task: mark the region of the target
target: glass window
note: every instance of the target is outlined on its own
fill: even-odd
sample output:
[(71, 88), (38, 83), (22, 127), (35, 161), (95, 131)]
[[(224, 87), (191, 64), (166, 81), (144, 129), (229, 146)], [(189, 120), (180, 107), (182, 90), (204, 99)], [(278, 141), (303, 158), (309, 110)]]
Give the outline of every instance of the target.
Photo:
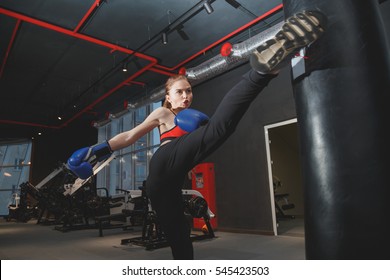
[(106, 140), (107, 139), (108, 139), (106, 135), (106, 129), (100, 129), (102, 128), (98, 129), (98, 143), (100, 143)]
[(149, 106), (145, 106), (145, 107), (140, 108), (135, 111), (135, 120), (137, 125), (143, 121), (146, 117), (148, 109)]
[(13, 194), (19, 191), (19, 185), (29, 180), (30, 171), (31, 149), (32, 144), (31, 141), (25, 141), (23, 142), (18, 142), (0, 143), (0, 215), (8, 215), (8, 206), (12, 201)]
[(115, 159), (110, 162), (109, 167), (106, 171), (107, 172), (108, 171), (109, 172), (108, 177), (109, 179), (108, 184), (109, 185), (105, 186), (109, 191), (110, 194), (115, 194), (117, 189), (121, 188), (120, 187), (120, 176), (119, 170), (120, 166), (119, 161), (120, 161), (118, 157), (115, 158)]
[(134, 172), (132, 172), (132, 155), (129, 153), (124, 155), (121, 158), (121, 168), (122, 166), (121, 173), (122, 174), (121, 181), (122, 185), (121, 186), (122, 189), (133, 189), (134, 176)]
[[(147, 178), (148, 167), (150, 159), (157, 148), (159, 144), (159, 132), (157, 128), (148, 134), (142, 137), (132, 145), (116, 152), (116, 158), (105, 168), (97, 174), (97, 187), (104, 187), (108, 189), (110, 195), (117, 193), (117, 189), (127, 189), (125, 190), (137, 189), (141, 186), (143, 181)], [(121, 132), (130, 130), (140, 123), (142, 123), (151, 111), (161, 106), (161, 101), (129, 112), (121, 117), (113, 120), (108, 124), (99, 128), (98, 135), (98, 142), (102, 142), (111, 138)]]
[[(134, 114), (133, 112), (129, 112), (129, 113), (125, 115), (122, 117), (123, 123), (122, 128), (122, 132), (125, 131), (127, 131), (133, 128), (134, 126)], [(121, 150), (121, 153), (124, 154), (130, 152), (132, 148), (132, 145)]]
[(121, 123), (119, 119), (115, 119), (110, 122), (110, 130), (108, 134), (108, 139), (111, 138), (116, 135), (120, 132), (121, 132), (120, 125)]
[(134, 154), (134, 159), (135, 173), (135, 185), (137, 188), (141, 186), (143, 181), (146, 180), (147, 174), (147, 164), (149, 163), (146, 156), (147, 152), (148, 151), (144, 150)]

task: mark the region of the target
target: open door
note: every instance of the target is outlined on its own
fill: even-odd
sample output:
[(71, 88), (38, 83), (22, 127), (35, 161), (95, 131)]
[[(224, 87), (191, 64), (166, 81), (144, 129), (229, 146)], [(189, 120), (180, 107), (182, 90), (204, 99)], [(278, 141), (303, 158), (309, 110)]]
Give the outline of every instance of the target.
[(304, 236), (304, 208), (299, 149), (297, 122), (296, 118), (282, 122), (265, 126), (266, 147), (271, 200), (273, 220), (274, 235), (283, 235)]

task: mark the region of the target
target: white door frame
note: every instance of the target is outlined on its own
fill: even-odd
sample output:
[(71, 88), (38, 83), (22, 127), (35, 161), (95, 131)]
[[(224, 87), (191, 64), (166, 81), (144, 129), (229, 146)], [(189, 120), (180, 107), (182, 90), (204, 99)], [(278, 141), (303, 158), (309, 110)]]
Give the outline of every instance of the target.
[(277, 226), (276, 212), (275, 208), (274, 189), (273, 184), (272, 163), (270, 149), (270, 142), (268, 130), (272, 128), (273, 128), (298, 122), (297, 121), (297, 117), (292, 119), (288, 120), (269, 125), (264, 126), (264, 130), (266, 149), (267, 164), (269, 181), (271, 207), (271, 210), (273, 223), (273, 227), (274, 235), (278, 235)]

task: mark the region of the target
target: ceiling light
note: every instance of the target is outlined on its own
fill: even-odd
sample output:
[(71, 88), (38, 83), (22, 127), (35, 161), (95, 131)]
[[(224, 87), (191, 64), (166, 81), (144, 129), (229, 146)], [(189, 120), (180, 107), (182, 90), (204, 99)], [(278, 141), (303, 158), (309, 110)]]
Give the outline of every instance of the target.
[(127, 67), (127, 63), (125, 64), (123, 64), (122, 69), (123, 72), (127, 72), (128, 71)]
[(214, 10), (211, 5), (207, 0), (206, 2), (204, 2), (203, 6), (207, 13), (210, 14), (214, 11)]
[(167, 34), (168, 33), (164, 32), (162, 34), (162, 42), (165, 46), (168, 42), (168, 39)]
[(56, 117), (59, 119), (57, 120), (62, 120), (61, 116)]

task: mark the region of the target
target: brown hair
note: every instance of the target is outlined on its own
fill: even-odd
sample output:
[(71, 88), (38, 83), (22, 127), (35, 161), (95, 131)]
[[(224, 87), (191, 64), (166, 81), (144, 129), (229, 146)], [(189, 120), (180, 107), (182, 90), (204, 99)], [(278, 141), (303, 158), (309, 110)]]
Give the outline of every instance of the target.
[[(172, 86), (176, 81), (183, 80), (188, 81), (186, 82), (190, 83), (187, 77), (184, 75), (176, 74), (178, 75), (174, 75), (168, 78), (165, 84), (165, 92), (167, 96)], [(169, 109), (171, 108), (171, 103), (169, 102), (165, 99), (162, 106)]]

